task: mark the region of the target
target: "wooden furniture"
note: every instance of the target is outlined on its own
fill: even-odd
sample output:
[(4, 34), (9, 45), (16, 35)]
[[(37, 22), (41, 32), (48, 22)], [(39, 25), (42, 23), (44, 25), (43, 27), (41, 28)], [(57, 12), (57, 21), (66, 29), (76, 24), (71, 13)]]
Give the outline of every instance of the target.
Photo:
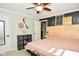
[(18, 35), (17, 38), (17, 49), (19, 50), (24, 49), (24, 45), (28, 44), (27, 43), (32, 41), (32, 35), (30, 34), (26, 34), (28, 35)]

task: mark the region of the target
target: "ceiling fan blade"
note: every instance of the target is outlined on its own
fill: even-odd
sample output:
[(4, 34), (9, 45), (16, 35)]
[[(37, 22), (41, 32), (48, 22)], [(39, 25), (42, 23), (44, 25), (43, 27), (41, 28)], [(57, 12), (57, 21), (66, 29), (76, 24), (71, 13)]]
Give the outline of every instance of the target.
[(48, 11), (52, 11), (51, 10), (50, 8), (45, 7), (43, 9)]
[(33, 9), (35, 7), (28, 7), (30, 8), (25, 8), (28, 9)]
[(49, 4), (51, 3), (49, 3), (41, 3), (45, 6)]
[(37, 6), (40, 4), (38, 3), (32, 3)]
[(32, 3), (35, 5), (47, 5), (51, 3), (49, 3)]

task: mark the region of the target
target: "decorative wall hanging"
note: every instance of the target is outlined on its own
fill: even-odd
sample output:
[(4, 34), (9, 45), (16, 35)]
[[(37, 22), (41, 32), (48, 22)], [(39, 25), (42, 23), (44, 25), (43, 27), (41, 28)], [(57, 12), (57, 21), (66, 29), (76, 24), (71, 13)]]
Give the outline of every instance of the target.
[(24, 17), (23, 20), (22, 20), (26, 28), (28, 29), (28, 27), (26, 23), (26, 19)]
[(21, 29), (25, 26), (24, 25), (23, 23), (19, 23), (18, 27), (19, 25), (19, 29), (20, 27)]
[(21, 29), (25, 28), (24, 27), (28, 29), (29, 28), (26, 23), (26, 19), (24, 17), (20, 23), (19, 23), (18, 27)]

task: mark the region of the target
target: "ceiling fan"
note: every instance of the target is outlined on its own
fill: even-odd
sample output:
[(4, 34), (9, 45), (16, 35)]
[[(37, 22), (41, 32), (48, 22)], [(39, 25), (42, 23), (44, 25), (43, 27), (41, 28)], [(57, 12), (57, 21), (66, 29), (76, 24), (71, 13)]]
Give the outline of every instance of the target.
[(35, 9), (37, 13), (38, 13), (43, 10), (50, 11), (52, 10), (47, 6), (51, 3), (33, 3), (34, 7), (25, 8), (28, 9)]

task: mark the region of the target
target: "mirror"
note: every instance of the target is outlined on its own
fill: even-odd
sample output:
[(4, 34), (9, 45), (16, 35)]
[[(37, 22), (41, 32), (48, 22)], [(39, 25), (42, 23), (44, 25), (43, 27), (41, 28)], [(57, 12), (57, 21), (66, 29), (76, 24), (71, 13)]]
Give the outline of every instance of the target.
[(0, 21), (0, 46), (3, 45), (5, 45), (5, 22), (1, 20)]

